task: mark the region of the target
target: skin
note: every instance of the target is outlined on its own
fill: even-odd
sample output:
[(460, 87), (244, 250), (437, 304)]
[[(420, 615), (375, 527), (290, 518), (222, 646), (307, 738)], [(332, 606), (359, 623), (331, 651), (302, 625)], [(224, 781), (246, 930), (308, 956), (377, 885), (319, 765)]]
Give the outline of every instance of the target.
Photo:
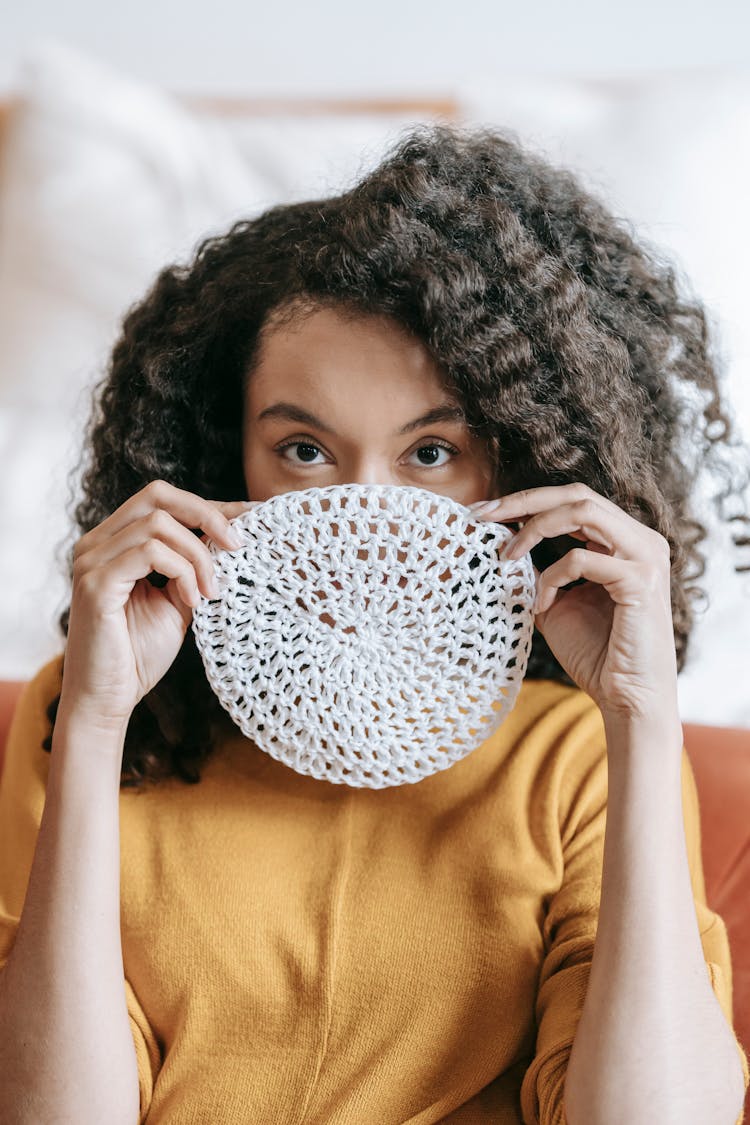
[[(403, 426), (446, 401), (452, 401), (440, 369), (421, 342), (389, 318), (372, 316), (349, 318), (324, 307), (291, 324), (269, 328), (264, 335), (259, 360), (251, 376), (246, 395), (244, 425), (244, 471), (250, 500), (264, 500), (282, 492), (354, 482), (418, 486), (452, 498), (465, 505), (491, 497), (492, 467), (480, 441), (462, 420), (433, 423), (403, 435), (398, 432)], [(333, 434), (311, 424), (275, 417), (259, 420), (260, 413), (282, 400), (304, 408), (332, 429)], [(452, 446), (456, 453), (430, 443), (438, 441)], [(298, 444), (279, 448), (293, 438)]]

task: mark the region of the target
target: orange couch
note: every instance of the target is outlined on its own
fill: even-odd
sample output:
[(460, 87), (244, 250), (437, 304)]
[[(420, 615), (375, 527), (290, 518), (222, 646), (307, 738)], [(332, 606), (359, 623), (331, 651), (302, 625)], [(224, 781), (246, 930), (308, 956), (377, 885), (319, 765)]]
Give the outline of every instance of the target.
[[(708, 905), (721, 915), (727, 926), (732, 956), (734, 991), (734, 1024), (739, 1039), (750, 1055), (750, 730), (685, 723), (683, 727), (685, 744), (694, 772), (699, 796), (702, 837), (702, 849)], [(22, 683), (0, 682), (0, 771), (8, 728)], [(750, 1090), (746, 1103), (746, 1113), (750, 1121)]]

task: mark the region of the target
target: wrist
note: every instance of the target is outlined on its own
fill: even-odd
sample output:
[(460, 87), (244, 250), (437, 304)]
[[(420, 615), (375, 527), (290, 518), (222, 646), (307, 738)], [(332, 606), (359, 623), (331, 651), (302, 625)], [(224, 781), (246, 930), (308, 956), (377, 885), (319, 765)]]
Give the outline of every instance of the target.
[(95, 748), (121, 752), (123, 747), (129, 719), (102, 715), (101, 711), (88, 708), (79, 701), (67, 701), (62, 694), (57, 710), (52, 738), (52, 749), (61, 744), (89, 745)]
[(658, 711), (646, 712), (610, 711), (600, 708), (605, 727), (613, 731), (658, 732), (665, 734), (677, 734), (680, 738), (682, 734), (682, 725), (677, 703), (660, 708)]
[(661, 713), (652, 715), (602, 712), (608, 752), (609, 756), (621, 754), (631, 757), (644, 757), (652, 762), (655, 755), (661, 760), (681, 760), (684, 738), (680, 717), (676, 709), (665, 708)]

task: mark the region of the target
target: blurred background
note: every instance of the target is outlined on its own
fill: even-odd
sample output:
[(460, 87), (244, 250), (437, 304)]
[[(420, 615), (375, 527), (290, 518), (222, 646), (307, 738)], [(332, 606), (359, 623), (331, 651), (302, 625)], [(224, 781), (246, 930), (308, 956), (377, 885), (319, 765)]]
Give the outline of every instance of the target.
[[(38, 0), (6, 16), (0, 48), (0, 395), (0, 679), (25, 679), (63, 646), (56, 618), (66, 603), (63, 558), (68, 532), (68, 474), (75, 464), (91, 384), (103, 371), (122, 316), (166, 262), (187, 258), (200, 239), (274, 203), (339, 191), (374, 163), (402, 129), (417, 121), (444, 119), (506, 128), (546, 157), (573, 170), (650, 247), (676, 264), (686, 295), (700, 297), (708, 309), (727, 402), (740, 434), (750, 441), (750, 223), (746, 191), (750, 176), (750, 5), (734, 0), (603, 5), (592, 1), (508, 3), (383, 0), (369, 7), (332, 0), (294, 7), (216, 0), (209, 8), (138, 0), (105, 10), (88, 0), (58, 5)], [(699, 514), (711, 527), (706, 606), (697, 623), (679, 685), (682, 720), (750, 727), (750, 701), (745, 664), (750, 631), (750, 574), (736, 575), (734, 564), (749, 564), (715, 520), (707, 486), (700, 491)]]

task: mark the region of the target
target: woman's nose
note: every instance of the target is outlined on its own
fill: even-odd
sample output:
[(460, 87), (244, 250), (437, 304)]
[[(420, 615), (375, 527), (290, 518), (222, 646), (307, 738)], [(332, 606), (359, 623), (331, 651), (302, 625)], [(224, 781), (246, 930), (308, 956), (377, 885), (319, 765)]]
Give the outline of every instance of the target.
[(392, 469), (376, 461), (360, 461), (342, 469), (340, 484), (348, 483), (364, 485), (386, 485), (399, 483)]

